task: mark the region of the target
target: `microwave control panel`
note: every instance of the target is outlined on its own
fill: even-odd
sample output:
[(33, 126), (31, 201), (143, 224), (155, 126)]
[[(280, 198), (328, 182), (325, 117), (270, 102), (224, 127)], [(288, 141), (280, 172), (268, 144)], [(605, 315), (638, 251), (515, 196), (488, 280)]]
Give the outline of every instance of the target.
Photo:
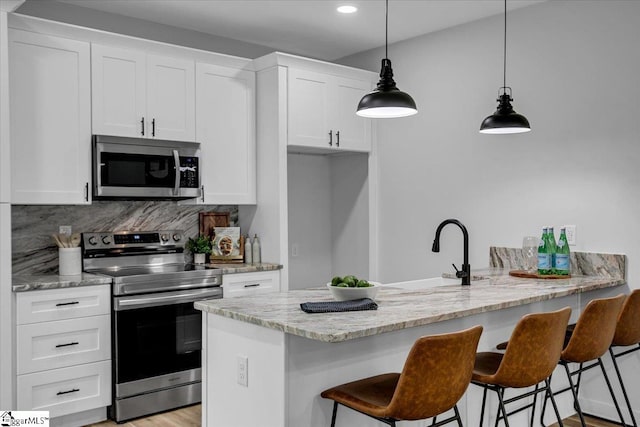
[(199, 172), (198, 157), (180, 157), (180, 188), (199, 188)]

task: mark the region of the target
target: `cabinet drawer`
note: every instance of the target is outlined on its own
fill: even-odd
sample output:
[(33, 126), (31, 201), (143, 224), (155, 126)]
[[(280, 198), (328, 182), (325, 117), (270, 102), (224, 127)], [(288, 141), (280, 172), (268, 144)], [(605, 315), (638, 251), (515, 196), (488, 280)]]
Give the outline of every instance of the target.
[(87, 316), (94, 316), (110, 313), (110, 285), (81, 287), (16, 293), (16, 316), (18, 325), (57, 320), (69, 319)]
[(266, 272), (246, 273), (223, 275), (223, 295), (225, 298), (229, 297), (253, 295), (262, 293), (277, 292), (280, 288), (279, 271), (270, 271)]
[(110, 359), (110, 315), (81, 318), (18, 326), (17, 346), (17, 374), (23, 374), (63, 367), (106, 360)]
[(111, 405), (111, 361), (94, 363), (30, 374), (17, 376), (17, 405), (19, 410), (34, 410), (49, 411), (51, 418), (106, 406)]

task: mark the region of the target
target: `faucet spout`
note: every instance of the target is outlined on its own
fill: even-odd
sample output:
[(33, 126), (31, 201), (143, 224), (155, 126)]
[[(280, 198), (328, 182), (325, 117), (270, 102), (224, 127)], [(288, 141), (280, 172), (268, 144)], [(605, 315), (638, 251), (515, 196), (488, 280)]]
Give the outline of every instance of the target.
[(440, 233), (445, 226), (449, 224), (455, 224), (460, 228), (463, 234), (463, 264), (461, 270), (456, 269), (456, 277), (463, 279), (461, 285), (470, 285), (471, 275), (468, 256), (469, 248), (469, 238), (467, 229), (458, 219), (448, 219), (440, 223), (436, 230), (435, 238), (432, 247), (433, 252), (440, 252)]

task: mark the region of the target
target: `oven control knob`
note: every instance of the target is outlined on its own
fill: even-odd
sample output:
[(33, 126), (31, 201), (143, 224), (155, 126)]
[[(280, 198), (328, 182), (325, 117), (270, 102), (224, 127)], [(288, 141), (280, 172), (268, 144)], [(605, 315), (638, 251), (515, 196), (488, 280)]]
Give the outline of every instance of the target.
[(88, 241), (90, 245), (95, 245), (97, 244), (97, 240), (95, 236), (92, 236), (88, 238)]
[(173, 240), (177, 242), (181, 240), (181, 235), (179, 234), (173, 234), (172, 239), (173, 237)]
[(162, 241), (163, 242), (167, 242), (169, 240), (169, 236), (166, 234), (162, 234), (160, 237)]
[(109, 236), (103, 236), (102, 239), (102, 243), (106, 245), (112, 244), (111, 243), (111, 237)]

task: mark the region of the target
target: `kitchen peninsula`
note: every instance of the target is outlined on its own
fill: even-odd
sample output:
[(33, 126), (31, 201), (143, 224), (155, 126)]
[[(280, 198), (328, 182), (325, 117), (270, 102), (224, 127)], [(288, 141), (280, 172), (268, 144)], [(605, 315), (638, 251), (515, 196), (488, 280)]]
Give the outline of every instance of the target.
[[(508, 338), (514, 326), (523, 315), (531, 312), (556, 310), (569, 305), (572, 309), (572, 321), (576, 320), (582, 308), (593, 298), (629, 293), (623, 271), (619, 276), (580, 276), (559, 280), (522, 279), (509, 276), (508, 270), (492, 269), (476, 273), (471, 286), (460, 286), (459, 279), (429, 279), (383, 285), (376, 298), (378, 310), (341, 313), (306, 314), (300, 308), (300, 302), (331, 300), (331, 293), (325, 288), (292, 291), (254, 297), (197, 302), (195, 306), (207, 314), (203, 319), (203, 382), (203, 426), (329, 426), (331, 416), (331, 403), (320, 397), (320, 391), (335, 385), (376, 374), (400, 371), (410, 347), (417, 338), (424, 335), (451, 332), (480, 324), (485, 327), (478, 350), (486, 351)], [(480, 391), (471, 386), (459, 405), (464, 422), (478, 420), (481, 398)], [(351, 410), (340, 408), (339, 425), (377, 426), (376, 421), (357, 417)], [(573, 414), (570, 400), (563, 395), (559, 400), (562, 416)], [(238, 370), (246, 360), (243, 386)], [(554, 381), (564, 385), (565, 378), (558, 374)], [(492, 404), (489, 419), (494, 419), (496, 406)], [(425, 425), (418, 422), (401, 425)], [(546, 420), (552, 420), (550, 410)]]

